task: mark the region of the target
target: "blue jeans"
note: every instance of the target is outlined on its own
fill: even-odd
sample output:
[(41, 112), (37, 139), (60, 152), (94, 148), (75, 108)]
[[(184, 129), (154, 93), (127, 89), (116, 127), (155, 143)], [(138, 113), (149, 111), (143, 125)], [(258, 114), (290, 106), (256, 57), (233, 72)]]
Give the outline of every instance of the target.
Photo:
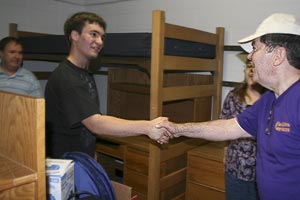
[(225, 173), (225, 184), (226, 196), (226, 200), (259, 200), (258, 192), (257, 190), (256, 181), (246, 181), (238, 179), (234, 177), (226, 172)]

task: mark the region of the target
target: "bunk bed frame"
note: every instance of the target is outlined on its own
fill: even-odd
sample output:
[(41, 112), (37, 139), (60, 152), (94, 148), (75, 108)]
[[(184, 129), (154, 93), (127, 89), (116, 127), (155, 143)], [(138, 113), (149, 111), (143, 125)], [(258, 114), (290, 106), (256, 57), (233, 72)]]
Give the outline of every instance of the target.
[[(106, 56), (101, 56), (101, 63), (107, 66), (126, 65), (132, 65), (139, 66), (148, 71), (150, 75), (149, 86), (150, 95), (149, 120), (163, 115), (163, 103), (171, 101), (178, 101), (186, 99), (191, 99), (195, 102), (193, 112), (194, 117), (193, 121), (197, 121), (197, 113), (202, 112), (201, 102), (196, 103), (200, 98), (207, 97), (211, 98), (211, 107), (208, 111), (211, 119), (217, 119), (219, 115), (221, 106), (221, 93), (222, 87), (224, 39), (224, 28), (220, 27), (216, 27), (216, 34), (168, 23), (165, 22), (165, 11), (155, 10), (152, 14), (152, 33), (151, 58), (138, 57)], [(160, 199), (166, 200), (171, 199), (184, 199), (185, 191), (185, 183), (187, 151), (208, 142), (200, 139), (177, 138), (164, 145), (160, 145), (143, 136), (122, 138), (101, 137), (97, 145), (97, 153), (103, 154), (124, 160), (124, 183), (133, 187), (133, 193), (138, 194), (139, 199), (155, 200)], [(215, 45), (215, 57), (211, 59), (203, 58), (173, 56), (169, 55), (164, 55), (165, 38), (171, 38), (196, 42), (200, 42)], [(165, 74), (169, 71), (174, 71), (183, 73), (190, 72), (210, 72), (212, 81), (207, 84), (166, 86), (165, 83)], [(24, 55), (24, 59), (35, 60), (60, 61), (66, 55), (48, 55), (36, 53)], [(23, 31), (19, 31), (16, 24), (10, 24), (10, 35), (18, 37), (37, 35), (41, 35), (41, 33), (34, 33)]]

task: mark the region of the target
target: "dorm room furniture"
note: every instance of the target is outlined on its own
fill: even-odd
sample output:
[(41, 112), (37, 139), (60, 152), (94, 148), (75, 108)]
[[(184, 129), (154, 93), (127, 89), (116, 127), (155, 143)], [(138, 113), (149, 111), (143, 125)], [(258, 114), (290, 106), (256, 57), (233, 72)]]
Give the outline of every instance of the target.
[[(136, 64), (142, 68), (137, 69), (113, 68), (108, 71), (108, 114), (131, 119), (151, 119), (161, 115), (167, 116), (173, 121), (181, 122), (188, 121), (204, 121), (217, 118), (219, 114), (223, 56), (223, 37), (224, 30), (218, 27), (214, 34), (166, 23), (164, 13), (155, 10), (153, 15), (151, 59), (126, 57), (120, 58), (106, 57), (102, 59), (105, 63), (124, 64)], [(141, 199), (184, 199), (185, 195), (187, 151), (205, 143), (206, 141), (183, 138), (171, 141), (167, 146), (160, 146), (143, 137), (132, 137), (130, 138), (107, 138), (98, 142), (97, 151), (124, 161), (124, 183), (131, 186)], [(167, 55), (164, 50), (165, 38), (173, 38), (213, 44), (215, 49), (213, 58), (200, 58), (192, 56), (179, 56)], [(187, 73), (192, 71), (209, 72), (209, 75)]]
[(224, 175), (225, 171), (224, 164), (224, 148), (226, 145), (226, 143), (218, 143), (210, 142), (210, 143), (193, 149), (188, 151), (187, 166), (187, 173), (186, 196), (185, 200), (205, 200), (212, 199), (225, 200), (225, 179)]
[[(138, 50), (138, 56), (127, 52), (131, 49), (123, 49), (128, 45), (120, 46), (125, 43), (117, 38), (123, 34), (108, 34), (104, 49), (100, 59), (101, 65), (108, 67), (108, 114), (131, 119), (152, 119), (162, 115), (169, 116), (171, 120), (178, 122), (189, 121), (204, 121), (218, 118), (221, 105), (221, 98), (224, 33), (224, 28), (218, 27), (215, 34), (165, 22), (165, 12), (156, 10), (152, 14), (152, 30), (151, 34), (144, 33), (140, 34), (130, 33), (125, 35), (133, 40), (142, 41), (137, 38), (141, 37), (145, 42), (139, 42), (134, 45), (143, 45), (144, 50)], [(178, 138), (165, 145), (160, 145), (143, 136), (123, 138), (99, 137), (97, 148), (98, 158), (101, 164), (101, 154), (108, 155), (123, 161), (124, 184), (131, 186), (134, 194), (138, 194), (139, 199), (155, 200), (160, 199), (166, 200), (171, 199), (184, 199), (186, 184), (186, 173), (187, 151), (208, 142), (200, 139)], [(38, 51), (31, 51), (30, 47), (25, 47), (25, 59), (40, 60), (54, 60), (58, 61), (65, 57), (66, 52), (44, 52), (47, 45), (43, 45), (43, 49)], [(22, 35), (29, 36), (30, 32), (18, 31), (16, 24), (10, 24), (11, 35), (22, 37)], [(35, 37), (40, 42), (48, 36), (38, 35), (40, 36), (22, 39), (29, 39), (32, 45)], [(110, 42), (118, 41), (116, 48), (110, 49)], [(166, 47), (171, 45), (171, 51)]]
[(0, 90), (0, 139), (0, 199), (10, 199), (19, 200), (24, 199), (41, 200), (46, 199), (45, 164), (45, 112), (44, 99), (40, 98), (32, 97), (6, 92)]

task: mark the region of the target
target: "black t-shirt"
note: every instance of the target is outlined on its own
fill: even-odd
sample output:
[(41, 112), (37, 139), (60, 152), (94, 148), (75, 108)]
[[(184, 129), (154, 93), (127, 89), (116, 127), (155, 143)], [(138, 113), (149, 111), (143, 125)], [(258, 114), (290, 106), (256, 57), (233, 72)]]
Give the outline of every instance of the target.
[(64, 60), (54, 71), (51, 75), (47, 83), (45, 91), (46, 109), (46, 148), (47, 156), (55, 158), (60, 158), (63, 153), (68, 152), (77, 151), (84, 152), (94, 157), (96, 141), (96, 137), (81, 123), (82, 120), (100, 112), (98, 95), (95, 82), (92, 74), (85, 70), (77, 67), (67, 60)]

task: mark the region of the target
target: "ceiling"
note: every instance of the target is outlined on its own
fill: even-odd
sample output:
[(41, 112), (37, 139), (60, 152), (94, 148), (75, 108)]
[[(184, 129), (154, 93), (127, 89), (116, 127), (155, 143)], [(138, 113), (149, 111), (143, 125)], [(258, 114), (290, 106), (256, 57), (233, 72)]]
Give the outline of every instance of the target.
[(85, 6), (99, 5), (104, 4), (110, 4), (119, 2), (130, 1), (134, 1), (132, 0), (55, 0), (53, 1), (58, 1), (69, 4)]

